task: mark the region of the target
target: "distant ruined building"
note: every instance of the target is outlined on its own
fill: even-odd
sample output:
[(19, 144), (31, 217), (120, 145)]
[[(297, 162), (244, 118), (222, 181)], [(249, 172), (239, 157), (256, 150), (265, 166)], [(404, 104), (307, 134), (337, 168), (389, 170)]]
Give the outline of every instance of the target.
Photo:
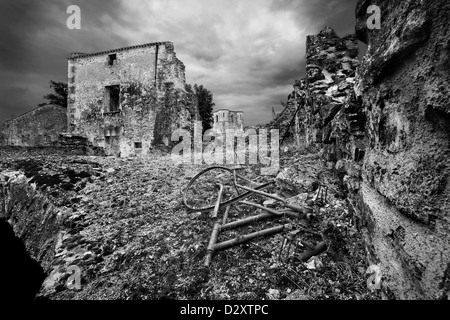
[(198, 104), (195, 94), (186, 91), (185, 66), (176, 56), (172, 42), (158, 42), (95, 53), (73, 53), (68, 60), (68, 110), (55, 106), (45, 106), (9, 121), (4, 124), (0, 140), (2, 145), (34, 147), (39, 146), (66, 146), (82, 144), (104, 150), (106, 155), (122, 156), (147, 155), (154, 145), (163, 144), (168, 145), (173, 131), (180, 128), (190, 128), (193, 120), (199, 119)]
[(227, 130), (233, 129), (240, 130), (244, 130), (244, 113), (240, 111), (233, 111), (226, 109), (221, 109), (213, 112), (213, 129), (223, 133)]

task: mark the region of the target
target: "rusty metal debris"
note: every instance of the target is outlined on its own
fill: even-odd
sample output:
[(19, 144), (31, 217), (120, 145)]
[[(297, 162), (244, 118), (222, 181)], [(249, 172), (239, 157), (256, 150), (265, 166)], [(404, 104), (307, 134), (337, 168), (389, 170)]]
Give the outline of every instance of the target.
[[(202, 171), (193, 178), (191, 180), (183, 192), (183, 202), (186, 207), (192, 211), (203, 212), (213, 212), (212, 217), (214, 222), (205, 260), (205, 266), (209, 267), (214, 253), (252, 240), (258, 237), (262, 237), (280, 233), (285, 230), (292, 230), (292, 224), (284, 224), (245, 235), (219, 243), (217, 243), (220, 232), (237, 228), (259, 221), (284, 217), (289, 217), (298, 219), (309, 218), (312, 212), (312, 208), (307, 206), (298, 206), (291, 204), (285, 199), (281, 197), (261, 191), (263, 189), (274, 184), (271, 183), (260, 185), (255, 188), (251, 188), (238, 183), (238, 179), (245, 181), (256, 186), (256, 183), (236, 173), (236, 171), (225, 167), (211, 167)], [(217, 199), (214, 206), (207, 206), (200, 208), (193, 208), (187, 202), (187, 193), (197, 180), (205, 174), (214, 170), (219, 170), (228, 172), (233, 174), (233, 186), (236, 190), (237, 196), (228, 200), (223, 200), (225, 185), (216, 183), (219, 188)], [(231, 206), (236, 203), (260, 209), (267, 212), (265, 213), (253, 216), (233, 222), (227, 223)], [(255, 194), (275, 200), (283, 204), (288, 210), (277, 211), (259, 204), (245, 201), (243, 200)], [(225, 208), (225, 212), (222, 220), (218, 217), (220, 210)], [(311, 250), (311, 252), (318, 252), (321, 248), (311, 248), (316, 250)], [(319, 196), (326, 199), (326, 189), (324, 195)], [(241, 194), (239, 190), (245, 191)]]
[(327, 242), (323, 241), (315, 245), (305, 241), (301, 240), (297, 240), (297, 236), (302, 232), (307, 230), (298, 229), (287, 234), (282, 241), (282, 244), (279, 251), (278, 258), (283, 261), (287, 261), (290, 257), (293, 250), (303, 250), (306, 248), (297, 258), (301, 261), (304, 262), (308, 261), (311, 257), (318, 255), (324, 252), (329, 248)]

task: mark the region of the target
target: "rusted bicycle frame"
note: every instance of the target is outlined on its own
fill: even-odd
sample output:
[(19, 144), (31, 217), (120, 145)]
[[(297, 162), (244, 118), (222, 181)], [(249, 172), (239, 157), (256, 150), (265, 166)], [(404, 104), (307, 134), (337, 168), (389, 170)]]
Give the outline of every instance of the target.
[[(248, 187), (238, 184), (237, 179), (238, 178), (256, 185), (256, 183), (235, 173), (237, 171), (224, 167), (211, 167), (202, 171), (193, 178), (183, 192), (183, 203), (190, 211), (205, 212), (213, 212), (212, 217), (214, 222), (205, 260), (205, 266), (209, 267), (214, 253), (252, 240), (258, 237), (268, 236), (292, 229), (292, 224), (284, 224), (241, 236), (237, 238), (219, 243), (217, 243), (218, 238), (221, 231), (229, 230), (245, 226), (255, 222), (270, 219), (285, 217), (290, 217), (300, 219), (309, 217), (312, 212), (312, 208), (307, 206), (298, 206), (290, 204), (287, 200), (278, 196), (261, 191), (269, 186), (274, 185), (271, 183), (260, 185), (255, 188)], [(217, 199), (214, 206), (199, 208), (193, 208), (188, 205), (187, 200), (187, 193), (191, 186), (204, 174), (213, 170), (220, 170), (227, 171), (233, 175), (234, 179), (233, 183), (238, 194), (235, 198), (222, 202), (224, 189), (223, 184), (216, 184), (219, 188)], [(227, 222), (231, 206), (236, 203), (254, 207), (267, 212), (229, 223)], [(281, 202), (288, 210), (277, 211), (261, 205), (245, 201), (243, 200), (254, 194), (257, 194)], [(222, 219), (219, 218), (219, 211), (225, 208), (225, 212)], [(239, 194), (239, 189), (245, 190), (245, 193)], [(323, 244), (322, 247), (318, 246), (319, 251), (323, 249)], [(319, 196), (323, 199), (323, 193)]]

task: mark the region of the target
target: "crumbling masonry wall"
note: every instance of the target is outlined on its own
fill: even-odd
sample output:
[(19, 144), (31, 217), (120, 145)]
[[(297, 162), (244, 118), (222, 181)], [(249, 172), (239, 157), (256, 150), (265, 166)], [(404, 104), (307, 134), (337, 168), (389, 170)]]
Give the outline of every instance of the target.
[[(171, 41), (162, 43), (155, 43), (92, 54), (73, 54), (69, 61), (68, 67), (69, 81), (68, 120), (69, 133), (86, 137), (95, 146), (105, 148), (106, 154), (126, 156), (137, 154), (146, 155), (155, 143), (167, 142), (173, 130), (190, 124), (198, 115), (197, 103), (194, 95), (185, 91), (185, 68), (183, 63), (177, 59)], [(110, 110), (110, 99), (107, 87), (120, 86), (118, 110)], [(113, 54), (114, 60), (110, 61)]]
[(358, 56), (359, 52), (358, 43), (355, 35), (350, 35), (340, 38), (333, 29), (326, 27), (317, 35), (307, 36), (307, 64), (306, 68), (307, 77), (295, 83), (293, 93), (289, 96), (288, 107), (291, 111), (297, 109), (291, 105), (298, 106), (294, 128), (297, 143), (305, 145), (317, 145), (322, 147), (324, 160), (328, 163), (329, 167), (336, 170), (342, 181), (346, 181), (346, 187), (351, 190), (358, 189), (359, 185), (360, 170), (365, 151), (365, 145), (364, 124), (365, 118), (363, 110), (357, 100), (353, 89), (355, 83), (356, 71), (359, 64)]
[(54, 105), (45, 105), (7, 121), (3, 125), (0, 135), (0, 145), (7, 146), (17, 146), (26, 147), (31, 146), (36, 147), (53, 146), (59, 142), (59, 133), (66, 131), (67, 123), (66, 109), (62, 107)]
[(359, 64), (358, 57), (358, 45), (355, 35), (350, 35), (341, 39), (331, 28), (327, 27), (317, 35), (307, 37), (307, 52), (306, 56), (307, 62), (306, 70), (307, 74), (306, 85), (307, 93), (309, 97), (308, 102), (305, 106), (306, 116), (303, 120), (303, 130), (305, 137), (306, 143), (321, 143), (330, 144), (335, 138), (332, 131), (332, 122), (339, 113), (351, 114), (349, 102), (351, 98), (356, 68)]

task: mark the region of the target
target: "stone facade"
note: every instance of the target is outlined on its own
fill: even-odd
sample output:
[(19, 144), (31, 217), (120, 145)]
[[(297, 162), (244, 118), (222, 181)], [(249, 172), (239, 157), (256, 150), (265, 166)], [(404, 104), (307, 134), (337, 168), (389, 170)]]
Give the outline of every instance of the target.
[(225, 130), (231, 129), (244, 130), (244, 121), (243, 112), (239, 111), (231, 111), (227, 109), (221, 109), (213, 112), (213, 129), (221, 132), (225, 132)]
[(53, 146), (59, 142), (59, 133), (66, 131), (67, 125), (67, 120), (66, 109), (62, 107), (54, 105), (45, 105), (7, 121), (3, 125), (0, 135), (0, 145), (7, 146), (16, 146), (27, 147), (31, 146), (35, 147), (46, 146)]
[(85, 137), (95, 146), (105, 148), (106, 154), (119, 156), (144, 155), (148, 153), (153, 145), (161, 143), (168, 144), (172, 133), (175, 129), (190, 127), (192, 120), (198, 118), (198, 108), (195, 95), (186, 91), (185, 74), (185, 66), (176, 56), (172, 42), (153, 43), (90, 54), (77, 53), (72, 55), (68, 63), (69, 94), (68, 103), (68, 133)]

